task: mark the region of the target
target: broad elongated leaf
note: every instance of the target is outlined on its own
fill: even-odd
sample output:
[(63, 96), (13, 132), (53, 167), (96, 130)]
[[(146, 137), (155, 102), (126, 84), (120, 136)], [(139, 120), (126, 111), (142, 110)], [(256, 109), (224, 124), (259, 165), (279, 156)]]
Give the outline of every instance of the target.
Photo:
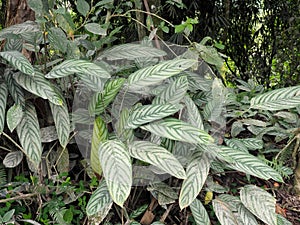
[(0, 135), (3, 132), (5, 119), (6, 105), (7, 101), (8, 91), (7, 87), (5, 83), (1, 83), (3, 84), (0, 84)]
[(16, 130), (21, 144), (24, 150), (26, 155), (28, 158), (34, 165), (37, 168), (41, 160), (42, 150), (41, 140), (40, 135), (40, 129), (37, 116), (36, 111), (33, 105), (29, 103), (27, 103), (24, 110), (24, 114), (23, 117)]
[(56, 161), (56, 167), (57, 171), (61, 174), (62, 173), (68, 173), (69, 171), (69, 163), (70, 165), (69, 158), (69, 153), (67, 148), (59, 146), (57, 152), (56, 151), (57, 156)]
[(102, 119), (101, 117), (96, 117), (94, 123), (92, 139), (91, 153), (91, 157), (90, 161), (92, 169), (97, 173), (100, 175), (101, 175), (102, 171), (99, 159), (98, 152), (100, 142), (102, 142), (108, 139), (108, 131), (106, 125), (106, 124)]
[(103, 180), (99, 185), (95, 192), (93, 193), (92, 194), (87, 204), (86, 211), (86, 212), (89, 217), (92, 216), (97, 216), (97, 219), (99, 219), (99, 223), (105, 218), (111, 207), (113, 203), (113, 201), (109, 193), (105, 180)]
[(111, 140), (99, 143), (99, 157), (100, 163), (102, 167), (103, 172), (110, 194), (114, 202), (123, 208), (123, 205), (130, 193), (132, 182), (132, 167), (131, 162), (130, 155), (126, 147), (122, 142), (115, 140)]
[(30, 92), (44, 99), (47, 99), (54, 104), (58, 105), (62, 105), (63, 104), (63, 100), (62, 100), (60, 95), (56, 92), (51, 83), (43, 77), (43, 74), (36, 72), (35, 76), (28, 76), (24, 74), (20, 73), (18, 73), (14, 74), (14, 78), (18, 83), (20, 85), (25, 89)]
[(160, 104), (167, 103), (176, 104), (180, 103), (180, 102), (186, 93), (186, 92), (188, 88), (188, 81), (186, 76), (180, 76), (158, 95), (157, 95), (153, 101), (153, 104)]
[(17, 83), (13, 77), (13, 73), (12, 70), (5, 69), (4, 76), (9, 92), (13, 99), (16, 104), (20, 104), (23, 107), (25, 107), (25, 100), (23, 90), (21, 86)]
[(238, 214), (241, 219), (245, 225), (258, 225), (257, 221), (252, 213), (246, 208), (245, 207), (244, 205), (240, 204), (238, 208)]
[(190, 206), (192, 213), (192, 214), (197, 225), (210, 225), (210, 222), (208, 214), (205, 208), (202, 204), (200, 200), (196, 199), (190, 204)]
[(229, 206), (226, 202), (224, 202), (219, 199), (214, 199), (212, 202), (213, 208), (216, 215), (221, 225), (239, 225), (237, 219), (232, 212)]
[(18, 35), (19, 34), (23, 34), (29, 32), (36, 32), (40, 31), (37, 23), (33, 21), (26, 21), (26, 22), (10, 26), (0, 31), (0, 40), (2, 40), (8, 36), (9, 35), (14, 34)]
[(78, 11), (81, 15), (86, 16), (90, 9), (90, 7), (87, 1), (83, 0), (77, 0), (77, 2), (76, 7)]
[(13, 168), (19, 165), (19, 164), (22, 160), (23, 158), (23, 153), (20, 151), (14, 151), (9, 153), (5, 156), (5, 157), (3, 161), (3, 165), (7, 168)]
[(175, 60), (165, 61), (153, 66), (150, 66), (139, 70), (135, 72), (128, 77), (128, 82), (130, 90), (131, 89), (141, 89), (141, 87), (157, 84), (158, 83), (185, 70), (191, 67), (195, 64), (196, 60), (184, 59), (177, 59)]
[(188, 165), (186, 170), (186, 174), (187, 178), (183, 181), (182, 187), (180, 192), (179, 203), (180, 208), (182, 209), (188, 206), (194, 201), (201, 190), (204, 184), (209, 172), (211, 159), (208, 154), (206, 152), (202, 154), (200, 152), (196, 152), (193, 157), (191, 161)]
[(96, 23), (89, 23), (87, 24), (83, 27), (87, 28), (85, 29), (94, 34), (102, 35), (106, 35), (106, 29), (102, 28), (100, 24)]
[(49, 41), (52, 46), (53, 47), (58, 50), (62, 52), (63, 53), (65, 53), (67, 49), (68, 45), (68, 40), (66, 36), (66, 35), (61, 28), (53, 27), (52, 26), (49, 30), (48, 37)]
[(118, 78), (120, 79), (110, 80), (106, 83), (103, 91), (101, 92), (96, 93), (93, 95), (88, 107), (89, 107), (89, 111), (91, 115), (95, 114), (98, 115), (102, 113), (106, 108), (115, 98), (119, 91), (123, 85), (125, 81), (125, 79), (123, 78)]
[(94, 63), (85, 60), (71, 59), (70, 60), (66, 60), (60, 64), (54, 67), (46, 76), (46, 78), (50, 78), (50, 79), (63, 77), (77, 73), (88, 74), (96, 76), (103, 78), (110, 78), (110, 74), (104, 69), (98, 65)]
[(55, 126), (60, 144), (64, 149), (67, 145), (69, 140), (70, 128), (70, 122), (68, 110), (66, 103), (65, 103), (61, 105), (57, 105), (50, 102), (50, 106), (54, 121), (55, 122)]
[(204, 127), (202, 118), (200, 113), (196, 105), (193, 101), (189, 96), (185, 96), (184, 98), (184, 102), (187, 108), (188, 120), (189, 123), (195, 127), (200, 128), (198, 129), (204, 130)]
[(77, 74), (77, 77), (88, 87), (92, 90), (96, 92), (101, 92), (103, 90), (105, 79), (101, 78), (102, 77), (92, 75), (90, 74)]
[(277, 225), (292, 225), (292, 223), (286, 219), (286, 218), (279, 214), (277, 214)]
[(181, 105), (167, 104), (160, 104), (156, 105), (146, 105), (136, 108), (130, 113), (126, 127), (134, 129), (138, 127), (143, 124), (155, 121), (171, 115), (175, 113), (181, 109)]
[(250, 106), (252, 108), (256, 109), (260, 109), (274, 111), (279, 110), (288, 109), (296, 107), (300, 105), (300, 86), (293, 86), (295, 87), (290, 87), (278, 89), (259, 95), (258, 95), (251, 99)]
[(127, 129), (125, 128), (129, 115), (129, 111), (127, 108), (123, 108), (123, 109), (120, 115), (119, 119), (116, 124), (115, 128), (118, 138), (124, 142), (129, 142), (133, 141), (134, 137), (133, 129)]
[(264, 163), (256, 157), (250, 154), (240, 150), (222, 146), (222, 148), (221, 146), (222, 152), (220, 154), (231, 158), (236, 162), (228, 164), (229, 167), (245, 173), (248, 174), (264, 179), (268, 180), (269, 179), (273, 179), (280, 182), (284, 182), (280, 174), (272, 168)]
[(10, 38), (6, 40), (5, 43), (3, 50), (4, 51), (20, 51), (18, 52), (22, 51), (23, 45), (23, 40), (20, 38)]
[(106, 58), (109, 60), (118, 60), (120, 59), (133, 60), (137, 58), (148, 57), (161, 57), (166, 55), (166, 52), (156, 48), (147, 46), (144, 46), (140, 44), (122, 44), (124, 45), (119, 45), (105, 51), (101, 53), (101, 55), (96, 59), (101, 59)]
[(22, 73), (27, 74), (32, 76), (35, 74), (33, 66), (31, 64), (25, 56), (21, 53), (17, 51), (6, 51), (4, 52), (0, 52), (0, 56), (6, 60), (14, 67), (22, 72)]
[(146, 141), (136, 141), (129, 145), (129, 149), (131, 156), (138, 159), (151, 164), (168, 173), (171, 175), (180, 179), (185, 179), (186, 177), (185, 171), (179, 161), (166, 149), (160, 146), (150, 142)]
[(255, 150), (262, 149), (263, 147), (263, 141), (259, 139), (253, 138), (249, 138), (239, 139), (234, 138), (230, 139), (227, 139), (225, 140), (227, 145), (233, 148), (239, 149), (241, 150), (245, 150), (247, 153), (247, 150)]
[(241, 189), (240, 193), (240, 197), (243, 204), (248, 210), (260, 219), (267, 224), (272, 225), (277, 225), (277, 220), (275, 210), (276, 199), (270, 194), (266, 191), (256, 186), (252, 185), (246, 185)]
[(13, 132), (13, 131), (17, 126), (21, 120), (23, 116), (23, 113), (22, 106), (18, 104), (14, 104), (7, 112), (7, 117), (6, 122), (7, 120), (7, 125), (10, 131)]
[(141, 128), (161, 137), (165, 137), (170, 139), (175, 140), (191, 143), (206, 144), (213, 142), (213, 138), (208, 134), (204, 131), (192, 126), (191, 125), (180, 120), (171, 118), (168, 118), (161, 121), (153, 123), (143, 126), (141, 126)]

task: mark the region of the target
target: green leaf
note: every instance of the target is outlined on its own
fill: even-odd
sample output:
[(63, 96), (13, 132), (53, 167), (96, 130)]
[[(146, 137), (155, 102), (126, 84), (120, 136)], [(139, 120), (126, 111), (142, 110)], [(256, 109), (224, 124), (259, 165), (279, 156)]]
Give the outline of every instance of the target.
[(262, 140), (255, 138), (245, 138), (241, 139), (231, 138), (233, 139), (228, 139), (226, 140), (226, 144), (234, 148), (234, 146), (236, 146), (235, 148), (240, 148), (240, 150), (242, 145), (244, 149), (245, 147), (247, 152), (247, 150), (255, 150), (262, 149), (264, 146), (264, 144)]
[(130, 219), (134, 219), (138, 217), (145, 212), (145, 211), (148, 207), (148, 205), (146, 204), (141, 206), (140, 207), (132, 212), (129, 217)]
[(192, 214), (196, 223), (196, 225), (209, 225), (211, 224), (209, 218), (208, 214), (205, 208), (202, 204), (200, 200), (196, 199), (190, 204), (190, 208), (192, 212)]
[(286, 219), (286, 218), (279, 214), (277, 214), (277, 225), (291, 225), (293, 224)]
[(185, 95), (188, 88), (188, 81), (186, 76), (180, 76), (166, 88), (158, 95), (157, 95), (153, 101), (153, 104), (159, 104), (168, 103), (175, 104), (180, 103), (180, 102), (183, 98)]
[(193, 66), (196, 62), (195, 60), (185, 59), (176, 59), (174, 60), (164, 61), (156, 65), (143, 68), (135, 72), (128, 77), (128, 84), (130, 89), (141, 89), (141, 87), (157, 84), (165, 79), (180, 73), (181, 72)]
[(204, 127), (202, 118), (200, 113), (199, 110), (196, 105), (191, 98), (188, 95), (184, 97), (184, 102), (186, 106), (187, 110), (188, 118), (187, 118), (189, 123), (195, 127), (200, 128), (198, 129), (204, 130)]
[(6, 105), (7, 101), (8, 91), (7, 87), (5, 83), (1, 83), (3, 84), (0, 84), (0, 135), (3, 132), (5, 119)]
[(219, 70), (223, 65), (224, 61), (218, 52), (215, 48), (211, 46), (207, 46), (200, 44), (196, 44), (196, 48), (199, 53), (200, 57), (207, 63), (213, 65), (215, 65)]
[(126, 147), (122, 142), (115, 140), (110, 140), (105, 142), (101, 142), (99, 146), (99, 157), (105, 179), (111, 196), (114, 202), (118, 205), (122, 207), (124, 203), (129, 195), (131, 190), (132, 180), (132, 168), (130, 156), (128, 151)]
[(89, 74), (103, 78), (110, 78), (110, 74), (104, 69), (98, 65), (94, 63), (85, 60), (73, 59), (69, 59), (71, 60), (66, 60), (60, 64), (54, 67), (46, 76), (46, 78), (50, 78), (51, 79), (55, 78), (59, 78), (74, 74), (75, 73)]
[(186, 174), (187, 178), (183, 181), (182, 187), (180, 192), (179, 203), (180, 208), (182, 209), (188, 206), (195, 200), (197, 196), (200, 192), (204, 184), (209, 172), (211, 159), (209, 156), (209, 154), (205, 152), (206, 153), (201, 154), (200, 152), (196, 152), (193, 157), (191, 161), (188, 165), (186, 170)]
[(100, 175), (102, 174), (102, 171), (98, 155), (98, 151), (100, 143), (108, 139), (108, 131), (106, 125), (106, 124), (102, 119), (101, 117), (96, 117), (94, 123), (92, 139), (91, 153), (91, 157), (90, 161), (92, 169), (97, 173)]
[(128, 118), (128, 122), (127, 123), (126, 128), (130, 128), (134, 129), (138, 127), (143, 124), (155, 121), (171, 115), (179, 111), (182, 107), (181, 105), (165, 104), (162, 104), (158, 105), (146, 105), (135, 108), (130, 114)]
[(81, 15), (86, 16), (89, 11), (90, 11), (90, 7), (88, 3), (89, 2), (87, 2), (84, 0), (77, 0), (77, 4), (76, 7), (78, 11)]
[(23, 153), (20, 151), (12, 151), (14, 152), (9, 152), (5, 157), (3, 161), (3, 165), (7, 168), (13, 168), (19, 165), (23, 158)]
[(244, 205), (240, 204), (239, 203), (238, 210), (238, 214), (241, 219), (242, 220), (244, 224), (249, 225), (258, 225), (257, 221), (252, 213), (246, 208), (245, 207)]
[(8, 38), (10, 39), (6, 39), (5, 44), (3, 50), (4, 51), (20, 51), (18, 52), (22, 51), (23, 45), (23, 40), (20, 38)]
[(95, 192), (93, 192), (87, 204), (86, 211), (87, 214), (90, 218), (90, 216), (97, 215), (97, 218), (99, 218), (99, 223), (104, 219), (112, 206), (113, 202), (111, 198), (106, 184), (104, 180), (99, 184), (99, 185)]
[(115, 98), (125, 81), (124, 77), (112, 80), (108, 80), (106, 84), (105, 85), (104, 90), (101, 92), (96, 93), (93, 95), (88, 107), (91, 115), (95, 114), (98, 115), (104, 112), (106, 108)]
[(66, 35), (61, 28), (53, 27), (51, 27), (48, 32), (48, 38), (51, 45), (51, 46), (57, 50), (61, 51), (62, 53), (66, 53), (68, 45), (68, 40), (66, 36)]
[(266, 110), (274, 111), (279, 110), (288, 109), (296, 107), (300, 105), (300, 86), (293, 86), (295, 87), (290, 87), (278, 89), (262, 94), (258, 95), (251, 99), (250, 106), (250, 108)]
[(227, 147), (223, 146), (219, 146), (222, 150), (223, 151), (218, 153), (231, 158), (236, 162), (228, 164), (229, 167), (236, 170), (261, 178), (266, 180), (271, 179), (281, 182), (283, 182), (283, 180), (280, 174), (279, 173), (256, 157), (250, 154), (240, 150)]
[(54, 88), (50, 82), (44, 78), (43, 74), (37, 72), (36, 71), (35, 76), (28, 76), (21, 73), (17, 73), (13, 76), (16, 81), (20, 85), (25, 89), (30, 92), (44, 99), (47, 99), (54, 104), (58, 105), (62, 105), (63, 101), (60, 95), (56, 92)]
[(97, 60), (101, 60), (101, 59), (105, 58), (109, 60), (117, 60), (121, 59), (132, 60), (139, 58), (156, 57), (162, 57), (166, 55), (166, 54), (167, 53), (162, 50), (152, 47), (146, 46), (139, 44), (122, 44), (109, 49), (103, 52), (98, 56)]
[(4, 223), (5, 224), (11, 220), (15, 211), (15, 209), (12, 209), (10, 210), (4, 214), (4, 215), (2, 219), (2, 220)]
[(31, 162), (33, 163), (36, 168), (38, 168), (39, 163), (41, 162), (42, 148), (40, 134), (40, 129), (37, 116), (36, 111), (33, 105), (29, 103), (27, 103), (24, 110), (24, 114), (23, 117), (16, 130), (19, 138), (19, 140), (24, 150), (26, 155), (30, 161)]
[(75, 75), (89, 88), (93, 91), (98, 92), (102, 91), (104, 85), (105, 79), (101, 78), (101, 77), (89, 74), (82, 74), (80, 73)]
[(97, 23), (89, 23), (84, 26), (86, 29), (88, 31), (94, 34), (102, 35), (106, 35), (107, 30), (101, 27), (102, 26)]
[(23, 113), (22, 106), (18, 104), (14, 104), (7, 112), (7, 118), (6, 116), (7, 125), (10, 131), (13, 132), (13, 131), (17, 126), (20, 122), (23, 116)]
[(26, 22), (10, 26), (6, 28), (1, 30), (0, 33), (0, 40), (2, 40), (8, 36), (8, 35), (15, 34), (15, 35), (28, 33), (29, 32), (38, 32), (40, 31), (39, 27), (37, 23), (33, 21), (26, 21)]
[(41, 15), (43, 11), (43, 4), (42, 0), (27, 0), (28, 5), (36, 14), (37, 15)]
[(69, 171), (70, 160), (69, 159), (69, 153), (67, 148), (65, 147), (59, 146), (56, 153), (57, 157), (56, 158), (56, 167), (57, 171), (59, 174), (64, 173), (68, 173)]
[(236, 121), (232, 124), (231, 129), (231, 136), (234, 137), (235, 137), (239, 134), (241, 134), (239, 133), (243, 131), (246, 129), (242, 126), (244, 125), (239, 121)]
[(237, 219), (232, 212), (228, 204), (224, 202), (219, 199), (214, 199), (212, 202), (213, 208), (216, 215), (221, 225), (239, 225)]
[(277, 220), (275, 210), (276, 199), (270, 194), (266, 191), (256, 186), (252, 185), (246, 185), (241, 189), (240, 193), (240, 197), (243, 204), (247, 209), (265, 223), (271, 225), (277, 225)]
[(146, 141), (136, 141), (128, 145), (131, 156), (135, 158), (148, 163), (157, 167), (162, 170), (179, 179), (185, 179), (186, 177), (185, 171), (179, 161), (166, 149), (160, 146), (150, 142)]
[(11, 70), (5, 70), (4, 75), (5, 80), (8, 88), (9, 92), (13, 99), (16, 104), (20, 104), (24, 109), (25, 106), (25, 100), (23, 90), (22, 88), (16, 81), (13, 77), (13, 74)]
[(172, 118), (168, 118), (161, 121), (149, 124), (141, 127), (141, 128), (150, 132), (156, 135), (174, 140), (176, 140), (190, 143), (203, 144), (207, 144), (213, 142), (213, 138), (208, 134), (206, 132), (180, 120)]
[(61, 105), (57, 105), (50, 102), (50, 106), (54, 121), (56, 130), (60, 144), (64, 149), (67, 145), (69, 140), (70, 128), (71, 127), (70, 122), (69, 116), (68, 109), (66, 102), (63, 102), (65, 103)]
[(126, 143), (126, 142), (130, 142), (133, 141), (134, 137), (133, 129), (126, 129), (125, 126), (127, 122), (129, 115), (129, 111), (127, 108), (123, 108), (122, 112), (121, 113), (118, 121), (117, 122), (115, 127), (116, 133), (119, 139)]
[(33, 66), (31, 64), (25, 56), (21, 53), (17, 51), (6, 51), (4, 52), (0, 52), (0, 56), (6, 60), (14, 67), (22, 72), (22, 73), (27, 74), (32, 76), (35, 74)]

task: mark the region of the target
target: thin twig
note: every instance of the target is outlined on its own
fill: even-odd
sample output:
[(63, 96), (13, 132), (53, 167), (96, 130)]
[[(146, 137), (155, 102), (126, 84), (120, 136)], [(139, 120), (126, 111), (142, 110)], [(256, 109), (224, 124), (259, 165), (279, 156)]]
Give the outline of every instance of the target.
[(0, 203), (5, 203), (10, 201), (14, 201), (17, 200), (30, 198), (39, 194), (40, 193), (32, 193), (30, 194), (24, 194), (10, 198), (2, 199), (1, 198)]

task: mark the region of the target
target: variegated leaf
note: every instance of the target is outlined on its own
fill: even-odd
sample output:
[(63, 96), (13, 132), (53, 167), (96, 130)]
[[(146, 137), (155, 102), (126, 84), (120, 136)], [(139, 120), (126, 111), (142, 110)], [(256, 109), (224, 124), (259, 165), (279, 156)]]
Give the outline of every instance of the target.
[(50, 78), (50, 79), (63, 77), (77, 73), (88, 74), (104, 78), (110, 78), (110, 74), (104, 69), (100, 66), (94, 63), (85, 60), (73, 59), (69, 59), (71, 60), (66, 60), (64, 61), (60, 64), (54, 67), (46, 76), (46, 78)]
[(267, 165), (256, 157), (250, 154), (240, 150), (227, 147), (223, 146), (221, 146), (222, 152), (219, 154), (223, 154), (224, 156), (228, 156), (234, 160), (236, 161), (227, 165), (229, 166), (229, 167), (242, 172), (264, 179), (269, 180), (267, 179), (272, 179), (280, 182), (284, 182), (280, 174), (272, 168), (271, 167)]
[(196, 199), (190, 204), (190, 206), (192, 213), (192, 214), (197, 225), (210, 225), (210, 220), (207, 212), (205, 208), (201, 202), (200, 200)]
[(167, 104), (160, 104), (158, 105), (145, 105), (134, 109), (130, 114), (127, 121), (126, 128), (129, 128), (134, 129), (138, 127), (143, 124), (155, 121), (171, 115), (175, 113), (181, 109), (182, 107), (181, 105)]
[(127, 122), (129, 115), (129, 111), (127, 108), (123, 108), (123, 109), (120, 115), (119, 119), (116, 123), (115, 130), (117, 135), (119, 139), (126, 143), (126, 142), (130, 142), (133, 141), (134, 137), (133, 129), (126, 129), (125, 126)]
[(180, 76), (166, 88), (158, 95), (155, 97), (152, 103), (153, 104), (162, 104), (166, 103), (175, 104), (181, 103), (180, 102), (186, 93), (186, 92), (188, 88), (188, 81), (186, 76)]
[(250, 106), (252, 108), (256, 109), (260, 109), (274, 111), (279, 110), (288, 109), (296, 107), (300, 105), (300, 86), (293, 86), (295, 87), (290, 87), (282, 88), (266, 92), (266, 93), (258, 95), (251, 99)]
[(10, 131), (13, 132), (13, 131), (17, 126), (21, 120), (23, 116), (23, 113), (22, 106), (18, 104), (14, 104), (7, 112), (7, 118), (6, 116), (7, 125)]
[(186, 170), (186, 174), (187, 178), (183, 181), (182, 187), (180, 192), (179, 203), (180, 208), (182, 209), (188, 206), (195, 200), (197, 196), (200, 192), (204, 184), (209, 172), (211, 159), (208, 153), (204, 152), (202, 155), (200, 152), (195, 152), (195, 153), (191, 161), (188, 165)]
[(99, 223), (105, 218), (112, 206), (113, 202), (109, 193), (105, 180), (103, 180), (99, 185), (95, 192), (93, 192), (87, 204), (86, 208), (86, 212), (89, 217), (94, 216), (98, 217), (97, 218)]
[(231, 136), (234, 137), (235, 137), (239, 134), (241, 134), (239, 133), (243, 131), (246, 129), (242, 126), (244, 125), (239, 121), (236, 121), (232, 124), (231, 129)]
[(33, 76), (35, 74), (33, 66), (31, 64), (25, 56), (21, 53), (17, 51), (7, 51), (3, 52), (0, 52), (0, 56), (6, 60), (14, 67), (23, 73), (26, 74)]
[(84, 74), (79, 73), (77, 76), (87, 87), (96, 92), (99, 92), (103, 90), (103, 86), (104, 86), (105, 79), (98, 76), (93, 75), (89, 74)]
[(176, 60), (165, 61), (153, 66), (148, 66), (150, 67), (143, 68), (135, 72), (128, 77), (128, 82), (130, 90), (131, 89), (141, 89), (141, 87), (157, 84), (158, 83), (185, 70), (193, 66), (196, 62), (195, 60), (185, 59), (174, 59)]
[(56, 168), (59, 173), (65, 173), (69, 172), (69, 168), (70, 164), (69, 159), (69, 153), (67, 148), (59, 146), (57, 152), (56, 151), (57, 156), (56, 163)]
[(18, 24), (13, 25), (1, 30), (0, 33), (0, 40), (2, 40), (8, 36), (9, 35), (14, 34), (18, 35), (19, 34), (23, 34), (29, 32), (36, 32), (40, 31), (37, 23), (33, 21), (26, 21), (26, 22)]
[(286, 219), (286, 218), (279, 214), (277, 214), (277, 225), (292, 225), (292, 223)]
[(258, 187), (254, 185), (246, 185), (241, 189), (240, 193), (240, 197), (243, 204), (247, 209), (261, 220), (267, 224), (272, 225), (277, 225), (277, 220), (275, 210), (276, 199), (269, 193), (261, 188)]
[(5, 119), (6, 105), (7, 101), (8, 91), (7, 87), (5, 83), (1, 83), (3, 84), (0, 84), (0, 135), (3, 132)]
[(131, 162), (130, 155), (126, 147), (122, 142), (115, 140), (110, 140), (105, 142), (101, 142), (99, 145), (99, 157), (100, 163), (102, 167), (103, 172), (110, 194), (114, 202), (118, 205), (122, 207), (125, 201), (129, 195), (131, 190), (132, 180), (132, 167)]
[(13, 168), (19, 165), (23, 158), (23, 153), (20, 151), (14, 151), (9, 153), (5, 156), (5, 157), (3, 161), (3, 165), (7, 168)]
[(171, 175), (180, 179), (185, 179), (186, 177), (185, 171), (179, 161), (166, 149), (160, 146), (150, 142), (146, 141), (136, 141), (128, 145), (131, 156), (142, 161), (149, 163), (170, 174)]
[(3, 50), (4, 51), (18, 51), (18, 52), (22, 51), (23, 45), (23, 40), (21, 38), (17, 37), (18, 38), (10, 38), (6, 39), (5, 44)]
[(40, 129), (37, 116), (36, 111), (33, 105), (29, 103), (27, 103), (24, 110), (24, 114), (23, 117), (16, 130), (21, 144), (29, 161), (33, 163), (36, 168), (37, 168), (41, 160), (42, 150), (41, 140), (40, 135)]
[(108, 131), (106, 125), (106, 124), (102, 119), (101, 117), (96, 117), (94, 123), (92, 139), (91, 152), (91, 156), (90, 160), (91, 166), (94, 171), (95, 172), (100, 175), (102, 174), (102, 170), (99, 159), (98, 152), (99, 147), (100, 143), (108, 139)]
[(97, 59), (101, 59), (105, 58), (109, 60), (118, 60), (120, 59), (133, 60), (137, 58), (152, 57), (161, 57), (167, 55), (165, 54), (167, 53), (162, 50), (152, 47), (146, 46), (139, 44), (135, 44), (129, 43), (131, 44), (124, 44), (116, 46), (103, 52), (99, 55)]
[(55, 27), (51, 27), (48, 31), (48, 39), (52, 47), (56, 49), (57, 50), (61, 51), (62, 53), (66, 53), (66, 52), (68, 45), (68, 40), (65, 33), (64, 32), (61, 28)]
[(14, 74), (14, 78), (18, 83), (20, 85), (25, 89), (30, 92), (44, 99), (47, 99), (54, 104), (58, 105), (62, 105), (63, 103), (63, 99), (62, 101), (61, 97), (55, 90), (50, 82), (44, 78), (43, 74), (39, 73), (40, 72), (35, 72), (35, 76), (28, 76), (24, 74), (20, 73), (18, 73)]
[(61, 105), (57, 105), (50, 102), (50, 106), (54, 122), (55, 122), (55, 126), (60, 144), (64, 149), (67, 145), (69, 140), (70, 128), (70, 122), (67, 104), (65, 102)]
[(92, 98), (89, 103), (89, 106), (88, 106), (90, 114), (94, 114), (98, 115), (102, 113), (106, 108), (115, 98), (119, 91), (123, 85), (125, 81), (125, 79), (124, 78), (120, 78), (118, 79), (106, 81), (108, 82), (106, 83), (103, 91), (102, 92), (98, 92), (93, 95)]
[(247, 150), (255, 150), (262, 149), (264, 145), (263, 141), (259, 139), (255, 138), (245, 138), (241, 139), (233, 138), (231, 139), (225, 139), (227, 145), (233, 148), (236, 148), (241, 150), (245, 150), (247, 153)]
[(207, 144), (213, 142), (213, 138), (208, 134), (206, 132), (180, 120), (172, 118), (168, 118), (161, 121), (153, 123), (143, 126), (141, 126), (141, 128), (150, 132), (156, 135), (174, 140), (176, 140), (190, 143)]
[(4, 73), (4, 77), (8, 88), (9, 92), (13, 99), (16, 104), (20, 104), (24, 109), (25, 106), (25, 100), (23, 90), (21, 86), (17, 83), (13, 77), (13, 71), (9, 69), (6, 69)]
[(204, 130), (204, 127), (202, 117), (196, 105), (191, 98), (188, 95), (184, 97), (184, 102), (187, 108), (188, 120), (189, 123), (195, 127), (200, 128), (198, 129)]
[(221, 225), (239, 225), (239, 224), (237, 219), (232, 212), (228, 204), (224, 202), (219, 199), (214, 199), (212, 202), (213, 208), (216, 215)]
[(238, 214), (241, 219), (245, 225), (258, 225), (258, 223), (256, 219), (252, 213), (246, 208), (245, 207), (244, 205), (240, 204), (238, 207)]

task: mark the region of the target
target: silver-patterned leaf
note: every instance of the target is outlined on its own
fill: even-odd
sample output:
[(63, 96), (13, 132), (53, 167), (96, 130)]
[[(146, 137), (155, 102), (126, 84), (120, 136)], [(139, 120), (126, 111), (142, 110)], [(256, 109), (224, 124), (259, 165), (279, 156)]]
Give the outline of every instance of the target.
[(207, 212), (205, 208), (201, 202), (200, 200), (196, 199), (190, 204), (190, 208), (192, 212), (193, 217), (197, 225), (210, 225), (210, 220)]
[(6, 84), (10, 94), (11, 95), (13, 99), (16, 104), (20, 104), (24, 109), (25, 106), (25, 100), (23, 90), (21, 86), (17, 83), (13, 77), (14, 72), (12, 70), (8, 69), (6, 69), (4, 73), (4, 76)]
[(240, 132), (244, 131), (246, 129), (242, 126), (244, 125), (239, 121), (236, 121), (232, 124), (231, 129), (231, 136), (234, 137), (235, 137), (240, 134)]
[(29, 32), (36, 32), (40, 31), (37, 23), (33, 21), (26, 21), (26, 22), (18, 24), (13, 25), (1, 30), (0, 33), (0, 40), (2, 40), (8, 36), (9, 35), (14, 34), (18, 35), (19, 34), (23, 34)]
[(11, 106), (7, 112), (7, 116), (6, 119), (7, 125), (10, 131), (13, 132), (13, 131), (17, 126), (20, 122), (23, 116), (23, 113), (22, 106), (18, 104), (14, 104), (12, 107)]
[(76, 74), (83, 83), (85, 85), (93, 91), (98, 92), (102, 91), (104, 86), (105, 80), (106, 79), (101, 78), (101, 77), (89, 74), (85, 74), (80, 73)]
[(23, 153), (20, 151), (14, 151), (9, 153), (5, 156), (5, 157), (3, 161), (3, 165), (7, 168), (13, 168), (19, 165), (23, 158)]
[(56, 49), (57, 50), (61, 51), (62, 53), (66, 53), (66, 52), (68, 45), (68, 40), (66, 36), (66, 35), (61, 28), (55, 27), (51, 27), (48, 31), (48, 39), (52, 47)]
[(131, 190), (132, 180), (132, 167), (131, 162), (130, 155), (126, 147), (122, 142), (115, 140), (108, 140), (110, 141), (101, 142), (99, 145), (99, 158), (100, 162), (109, 192), (114, 202), (118, 205), (122, 207), (124, 203), (129, 195)]
[(292, 225), (292, 223), (286, 219), (286, 218), (279, 214), (277, 214), (277, 225)]
[(5, 45), (4, 46), (3, 51), (18, 51), (18, 52), (22, 51), (23, 45), (23, 40), (21, 38), (17, 37), (15, 38), (9, 38), (5, 41)]
[(198, 129), (204, 130), (204, 127), (202, 117), (196, 105), (191, 98), (188, 95), (184, 97), (184, 102), (187, 108), (187, 110), (188, 118), (187, 118), (189, 123), (195, 127), (200, 128)]
[(134, 134), (133, 129), (127, 129), (125, 128), (129, 115), (129, 111), (127, 108), (123, 108), (122, 112), (121, 113), (117, 122), (116, 121), (115, 130), (117, 135), (119, 139), (126, 143), (127, 142), (132, 142), (134, 138)]
[(3, 132), (5, 119), (6, 105), (7, 101), (8, 91), (7, 87), (5, 83), (1, 83), (3, 84), (0, 84), (0, 135)]
[(70, 169), (69, 153), (67, 148), (62, 148), (64, 147), (59, 146), (57, 152), (56, 151), (57, 156), (56, 163), (56, 168), (59, 174), (60, 173), (68, 173)]
[(245, 225), (258, 225), (258, 223), (256, 219), (252, 213), (246, 208), (245, 207), (243, 204), (240, 204), (238, 207), (238, 214), (241, 219)]
[(221, 225), (239, 225), (237, 218), (235, 217), (230, 208), (228, 204), (219, 199), (214, 199), (212, 202), (213, 208), (216, 215)]
[(207, 133), (206, 132), (180, 120), (171, 118), (168, 118), (161, 121), (153, 123), (143, 126), (141, 126), (141, 128), (150, 132), (156, 135), (174, 140), (176, 140), (190, 143), (207, 144), (213, 142), (213, 138)]
[(47, 143), (57, 140), (58, 138), (57, 132), (55, 126), (47, 126), (49, 127), (44, 127), (40, 129), (41, 139), (41, 140), (43, 143)]
[(106, 35), (107, 30), (103, 28), (100, 24), (96, 23), (86, 23), (88, 24), (84, 25), (85, 29), (90, 32), (94, 34), (101, 35)]
[(6, 51), (4, 52), (0, 52), (0, 56), (6, 60), (14, 67), (22, 72), (22, 73), (27, 74), (32, 76), (35, 74), (33, 66), (31, 64), (25, 56), (21, 53), (17, 51)]
[(150, 142), (146, 141), (136, 141), (128, 145), (131, 156), (138, 159), (151, 164), (168, 173), (171, 175), (180, 179), (185, 179), (186, 177), (185, 171), (179, 161), (166, 149), (160, 146)]
[(254, 185), (246, 185), (241, 189), (240, 194), (241, 201), (243, 204), (247, 209), (261, 220), (267, 224), (272, 225), (277, 225), (277, 219), (275, 209), (276, 199), (269, 193), (261, 188), (258, 187)]

